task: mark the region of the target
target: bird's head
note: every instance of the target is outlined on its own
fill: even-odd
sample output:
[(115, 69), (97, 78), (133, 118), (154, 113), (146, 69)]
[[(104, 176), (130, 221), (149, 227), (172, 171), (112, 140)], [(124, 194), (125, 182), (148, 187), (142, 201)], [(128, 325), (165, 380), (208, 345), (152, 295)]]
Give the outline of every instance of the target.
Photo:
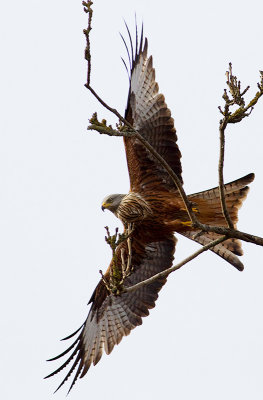
[(107, 209), (114, 213), (116, 212), (125, 194), (112, 194), (107, 196), (103, 199), (101, 208), (104, 212), (105, 209)]

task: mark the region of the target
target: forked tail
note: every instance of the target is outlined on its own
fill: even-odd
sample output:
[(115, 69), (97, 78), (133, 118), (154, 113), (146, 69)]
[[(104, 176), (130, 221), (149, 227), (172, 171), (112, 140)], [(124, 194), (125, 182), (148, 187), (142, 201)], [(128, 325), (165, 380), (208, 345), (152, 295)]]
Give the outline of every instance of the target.
[[(219, 191), (218, 187), (212, 189), (190, 195), (188, 199), (195, 204), (198, 211), (197, 216), (200, 222), (205, 224), (217, 226), (227, 226), (222, 211)], [(238, 211), (246, 197), (249, 190), (248, 184), (252, 182), (256, 176), (252, 173), (235, 181), (229, 183), (225, 185), (225, 195), (227, 208), (235, 227), (238, 220)], [(229, 239), (224, 242), (216, 246), (211, 250), (227, 261), (239, 270), (241, 271), (245, 268), (237, 256), (241, 256), (243, 253), (241, 243), (238, 239)], [(188, 230), (190, 231), (181, 232), (181, 234), (203, 245), (208, 244), (219, 237), (219, 235), (215, 233), (204, 233), (198, 236), (199, 230)]]

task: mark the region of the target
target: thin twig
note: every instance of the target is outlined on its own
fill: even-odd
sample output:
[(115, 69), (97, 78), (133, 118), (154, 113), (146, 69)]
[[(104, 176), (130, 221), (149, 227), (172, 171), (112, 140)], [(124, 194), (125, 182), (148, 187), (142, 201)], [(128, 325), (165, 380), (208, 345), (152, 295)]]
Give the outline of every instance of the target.
[(123, 292), (130, 292), (138, 289), (155, 281), (160, 278), (166, 277), (171, 273), (180, 268), (184, 265), (198, 256), (202, 253), (208, 250), (222, 242), (226, 240), (228, 238), (225, 236), (223, 236), (206, 245), (201, 248), (197, 251), (174, 266), (171, 267), (152, 276), (152, 277), (138, 283), (132, 286), (123, 288)]
[(219, 162), (218, 166), (219, 178), (219, 189), (222, 212), (227, 223), (229, 228), (234, 228), (234, 226), (227, 208), (225, 196), (224, 183), (223, 171), (224, 165), (225, 142), (225, 129), (227, 125), (227, 117), (225, 116), (223, 120), (221, 120), (219, 128), (220, 134), (220, 147)]
[(88, 25), (87, 29), (82, 32), (85, 34), (86, 39), (85, 58), (87, 61), (88, 66), (87, 71), (87, 82), (88, 86), (90, 82), (91, 68), (91, 61), (90, 42), (89, 35), (92, 28), (91, 26), (93, 11), (91, 7), (93, 3), (92, 1), (88, 1), (88, 2), (83, 1), (82, 4), (84, 6), (84, 10), (87, 14), (88, 12)]
[(102, 106), (112, 113), (117, 116), (120, 121), (121, 121), (132, 130), (134, 130), (133, 126), (124, 118), (122, 116), (117, 110), (111, 107), (101, 99), (101, 98), (95, 91), (88, 83), (85, 83), (84, 85), (94, 96), (101, 104)]
[(128, 224), (128, 236), (127, 240), (128, 250), (128, 256), (126, 269), (125, 273), (125, 277), (129, 275), (131, 273), (132, 265), (131, 267), (132, 254), (131, 237), (131, 233), (133, 229), (131, 226), (131, 224)]
[(121, 290), (123, 290), (123, 288), (122, 287), (125, 280), (131, 273), (132, 271), (131, 262), (132, 256), (131, 237), (132, 236), (130, 236), (133, 230), (130, 223), (129, 225), (128, 223), (127, 236), (127, 245), (128, 251), (127, 260), (125, 263), (124, 254), (125, 251), (122, 247), (121, 251), (121, 255), (122, 273), (122, 277), (119, 283), (119, 287), (122, 288)]
[(198, 225), (202, 231), (207, 232), (213, 232), (221, 235), (225, 235), (229, 238), (233, 238), (241, 240), (261, 246), (263, 246), (263, 238), (250, 234), (240, 231), (234, 228), (230, 228), (217, 226), (214, 226), (203, 224), (198, 221)]
[(124, 256), (124, 253), (125, 251), (123, 247), (121, 250), (121, 261), (122, 273), (122, 277), (124, 276), (126, 268), (126, 264)]
[(143, 136), (138, 133), (140, 132), (136, 132), (135, 137), (139, 139), (142, 144), (150, 151), (165, 169), (173, 181), (178, 190), (179, 193), (183, 201), (184, 205), (184, 206), (187, 212), (192, 225), (194, 228), (198, 222), (198, 221), (192, 209), (191, 203), (190, 202), (177, 175), (174, 172), (167, 162), (160, 155), (150, 144)]

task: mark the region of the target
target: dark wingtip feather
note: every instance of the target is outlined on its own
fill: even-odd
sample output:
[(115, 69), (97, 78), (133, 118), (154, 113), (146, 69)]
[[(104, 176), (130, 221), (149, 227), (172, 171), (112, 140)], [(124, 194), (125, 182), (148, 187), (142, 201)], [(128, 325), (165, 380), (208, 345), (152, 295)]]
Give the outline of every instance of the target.
[(84, 324), (83, 324), (79, 327), (81, 328), (79, 328), (74, 332), (68, 336), (60, 340), (62, 341), (67, 340), (75, 336), (82, 328)]
[(243, 177), (244, 180), (245, 178), (248, 182), (249, 183), (253, 181), (254, 181), (255, 177), (255, 174), (253, 173), (251, 173)]
[(131, 57), (133, 60), (135, 56), (134, 53), (133, 44), (131, 36), (130, 31), (127, 24), (125, 20), (124, 21), (128, 34), (130, 43), (131, 51)]
[(43, 378), (46, 379), (53, 376), (59, 372), (66, 367), (69, 363), (75, 356), (78, 350), (78, 348), (76, 348), (69, 358), (57, 369), (48, 375)]
[(128, 75), (129, 80), (130, 78), (130, 74), (126, 63), (124, 59), (121, 57), (121, 59), (125, 67), (126, 71)]
[[(54, 393), (55, 393), (61, 388), (71, 375), (72, 373), (75, 369), (77, 365), (81, 359), (80, 354), (78, 354), (78, 355), (72, 366), (70, 370), (67, 374), (63, 380), (57, 388)], [(75, 375), (72, 383), (67, 393), (68, 395), (74, 385), (78, 377), (77, 373), (79, 374), (79, 368)], [(61, 367), (52, 374), (46, 377), (47, 378), (60, 371), (62, 367)], [(82, 363), (79, 365), (82, 366)], [(71, 358), (72, 360), (72, 357)], [(63, 365), (64, 367), (64, 364)]]
[(68, 391), (67, 394), (68, 395), (72, 389), (80, 374), (82, 370), (83, 366), (83, 360), (82, 362), (81, 358), (80, 356), (78, 360), (77, 358), (74, 364), (65, 379), (67, 380), (68, 378), (76, 367), (79, 361), (80, 361), (80, 364), (77, 371), (75, 375)]
[(138, 30), (137, 21), (136, 12), (135, 14), (135, 22), (136, 36), (136, 44), (135, 55), (137, 55), (138, 51)]
[(120, 35), (122, 39), (127, 52), (128, 57), (130, 66), (130, 70), (132, 70), (132, 62), (129, 51), (127, 44), (122, 34), (120, 32)]
[[(134, 50), (133, 43), (130, 31), (127, 24), (125, 20), (124, 21), (125, 26), (128, 34), (130, 45), (130, 51), (127, 44), (122, 34), (120, 32), (120, 35), (125, 46), (129, 61), (130, 69), (131, 70), (127, 72), (130, 80), (133, 69), (135, 65), (138, 60), (141, 53), (147, 52), (148, 43), (146, 38), (144, 42), (144, 37), (143, 24), (142, 22), (140, 40), (139, 42), (138, 37), (138, 27), (137, 23), (136, 14), (135, 15), (135, 22), (136, 36), (135, 49), (135, 53)], [(122, 60), (126, 69), (127, 70), (128, 70), (126, 62), (125, 62), (122, 57)]]
[[(143, 42), (144, 34), (144, 27), (142, 22), (141, 33), (140, 44), (139, 53), (143, 52), (142, 51)], [(146, 40), (147, 42), (147, 39)]]
[(70, 351), (77, 343), (80, 339), (80, 337), (78, 337), (72, 344), (72, 345), (63, 352), (60, 354), (54, 357), (47, 360), (48, 361), (53, 361), (58, 359), (62, 357)]
[(148, 42), (147, 38), (145, 38), (143, 51), (142, 52), (146, 57), (147, 54), (148, 46)]
[(239, 270), (241, 273), (244, 269), (244, 266), (241, 262), (240, 265), (236, 267), (238, 271)]

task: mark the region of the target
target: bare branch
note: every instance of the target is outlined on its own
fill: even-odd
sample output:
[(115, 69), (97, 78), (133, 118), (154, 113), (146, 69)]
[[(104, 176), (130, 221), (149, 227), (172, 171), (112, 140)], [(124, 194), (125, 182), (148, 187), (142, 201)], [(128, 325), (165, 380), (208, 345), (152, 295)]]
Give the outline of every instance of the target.
[(93, 3), (92, 1), (88, 1), (88, 2), (83, 1), (82, 4), (84, 6), (84, 10), (87, 14), (88, 12), (88, 26), (86, 30), (84, 28), (83, 32), (85, 35), (86, 39), (85, 58), (86, 59), (88, 64), (87, 73), (87, 83), (89, 86), (90, 81), (91, 67), (91, 59), (90, 46), (90, 42), (89, 35), (92, 28), (91, 26), (93, 11), (91, 7)]
[(112, 113), (117, 116), (120, 121), (121, 121), (127, 126), (133, 130), (134, 129), (132, 125), (124, 118), (122, 116), (117, 110), (111, 107), (101, 99), (101, 98), (95, 91), (87, 82), (84, 86), (88, 89), (101, 104), (102, 106)]
[(234, 228), (234, 225), (232, 221), (226, 205), (225, 195), (224, 182), (223, 172), (224, 164), (225, 142), (225, 129), (227, 124), (226, 121), (226, 116), (221, 122), (219, 127), (220, 137), (220, 146), (219, 163), (218, 167), (219, 179), (219, 189), (222, 212), (224, 216), (229, 228)]
[[(246, 107), (244, 97), (245, 93), (249, 90), (249, 86), (246, 87), (245, 90), (241, 91), (241, 82), (237, 80), (237, 77), (233, 75), (232, 66), (229, 62), (229, 71), (226, 71), (227, 80), (227, 84), (229, 89), (229, 96), (228, 94), (226, 89), (225, 89), (222, 97), (225, 101), (224, 112), (219, 106), (220, 113), (225, 117), (220, 120), (219, 133), (220, 131), (220, 152), (218, 169), (219, 175), (219, 188), (222, 211), (228, 226), (231, 229), (235, 228), (227, 208), (225, 197), (223, 171), (224, 163), (225, 141), (225, 130), (229, 122), (230, 123), (235, 123), (239, 122), (243, 119), (251, 114), (253, 107), (257, 102), (259, 98), (263, 95), (263, 74), (260, 70), (261, 80), (257, 85), (259, 90), (254, 97)], [(233, 105), (237, 105), (240, 107), (232, 113), (230, 111), (230, 107), (235, 106)]]
[(235, 238), (241, 240), (261, 246), (263, 246), (263, 238), (234, 229), (225, 227), (207, 225), (202, 223), (198, 222), (198, 227), (204, 232), (213, 232), (221, 235), (225, 235), (229, 238)]
[(128, 224), (127, 235), (127, 243), (128, 251), (127, 262), (125, 262), (124, 257), (124, 251), (121, 251), (122, 267), (122, 280), (120, 281), (120, 285), (123, 285), (124, 282), (127, 277), (131, 274), (132, 270), (133, 269), (131, 264), (132, 256), (131, 238), (131, 234), (133, 230), (131, 224)]
[(160, 278), (166, 277), (171, 273), (180, 268), (198, 256), (202, 253), (208, 250), (222, 242), (226, 240), (228, 238), (225, 236), (223, 236), (204, 246), (197, 251), (174, 266), (158, 273), (153, 276), (130, 287), (124, 287), (123, 290), (125, 292), (131, 292), (151, 283)]

